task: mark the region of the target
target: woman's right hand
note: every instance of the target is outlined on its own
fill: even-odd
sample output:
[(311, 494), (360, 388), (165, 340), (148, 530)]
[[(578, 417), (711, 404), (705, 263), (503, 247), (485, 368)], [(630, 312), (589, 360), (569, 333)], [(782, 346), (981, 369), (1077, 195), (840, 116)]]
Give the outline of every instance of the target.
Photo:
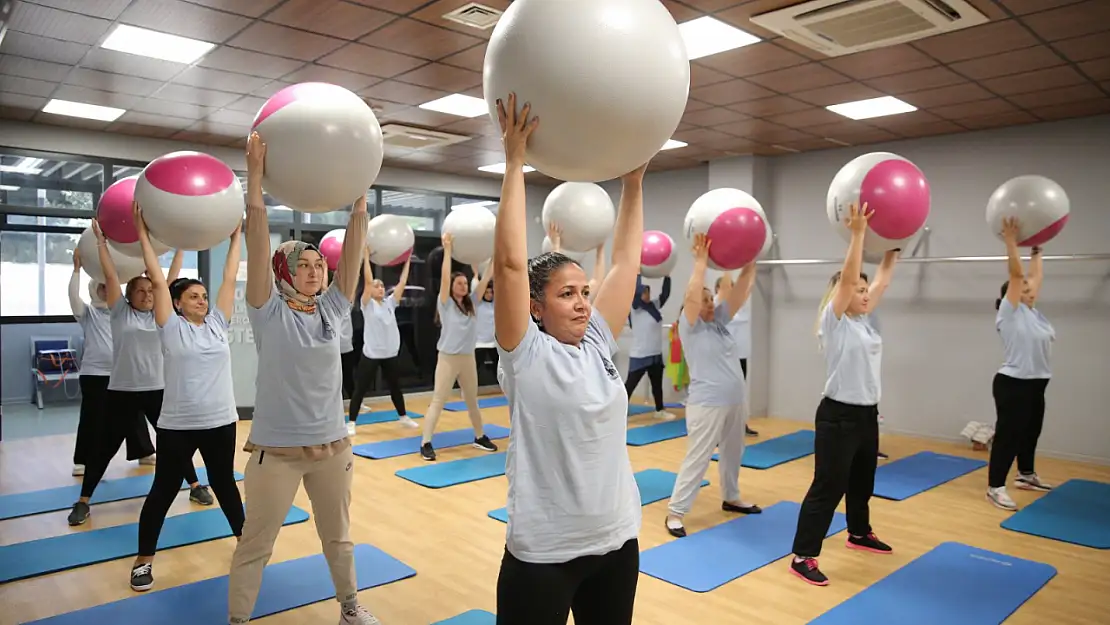
[(252, 132), (248, 138), (246, 156), (249, 180), (257, 178), (259, 181), (264, 174), (265, 165), (266, 145), (257, 132)]
[(699, 261), (704, 262), (708, 260), (709, 249), (711, 242), (705, 233), (698, 233), (695, 237), (692, 249), (693, 254), (696, 260)]
[(133, 201), (132, 207), (133, 217), (133, 221), (140, 240), (148, 239), (149, 235), (148, 229), (142, 214), (142, 210), (137, 201)]
[(849, 215), (845, 222), (850, 231), (854, 233), (865, 233), (867, 228), (868, 222), (874, 211), (868, 211), (866, 202), (860, 207), (854, 203), (849, 206)]
[(561, 252), (561, 229), (557, 222), (551, 221), (547, 229), (547, 235), (554, 252)]
[(1006, 217), (1002, 223), (1002, 239), (1008, 244), (1017, 244), (1020, 231), (1020, 223), (1016, 217)]
[(91, 227), (96, 238), (99, 244), (104, 244), (106, 240), (104, 235), (100, 227), (97, 219), (93, 219), (91, 222)]
[(441, 238), (443, 246), (445, 253), (449, 254), (452, 248), (453, 236), (449, 233), (444, 233)]
[(518, 113), (516, 93), (509, 93), (507, 104), (502, 99), (497, 101), (498, 116), (506, 158), (506, 165), (524, 165), (527, 141), (539, 123), (538, 117), (529, 118), (530, 108), (530, 103), (525, 103)]

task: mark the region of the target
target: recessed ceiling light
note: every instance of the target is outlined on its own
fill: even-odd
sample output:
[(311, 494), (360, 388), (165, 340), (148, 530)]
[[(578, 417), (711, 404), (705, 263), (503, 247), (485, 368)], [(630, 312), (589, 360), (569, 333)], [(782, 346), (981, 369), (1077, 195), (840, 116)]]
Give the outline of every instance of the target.
[(660, 149), (661, 151), (670, 150), (686, 147), (688, 143), (672, 139), (669, 139)]
[[(506, 169), (506, 163), (498, 163), (498, 164), (483, 166), (478, 168), (480, 171), (498, 174), (504, 174)], [(523, 173), (528, 173), (536, 171), (535, 169), (525, 164), (522, 169)]]
[(489, 110), (485, 100), (478, 98), (461, 94), (454, 94), (419, 105), (419, 108), (467, 118), (473, 118), (488, 114)]
[(70, 101), (54, 99), (49, 101), (41, 111), (45, 113), (103, 121), (109, 122), (114, 121), (124, 113), (124, 109)]
[(881, 97), (826, 106), (827, 110), (854, 120), (860, 120), (911, 112), (919, 110), (912, 105), (891, 96)]
[(17, 191), (21, 188), (17, 186), (5, 185), (0, 185), (0, 191)]
[(746, 46), (759, 42), (761, 39), (710, 16), (704, 16), (678, 25), (687, 50), (688, 59), (693, 60)]
[(214, 48), (216, 44), (121, 24), (115, 29), (100, 46), (106, 49), (152, 58), (185, 64), (191, 64)]

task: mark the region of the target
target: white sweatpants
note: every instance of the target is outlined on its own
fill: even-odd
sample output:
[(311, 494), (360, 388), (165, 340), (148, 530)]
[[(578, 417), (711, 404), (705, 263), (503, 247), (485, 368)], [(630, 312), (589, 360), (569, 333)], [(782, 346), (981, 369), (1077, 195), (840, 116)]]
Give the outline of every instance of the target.
[(700, 488), (715, 449), (719, 454), (718, 466), (722, 500), (728, 502), (740, 502), (739, 474), (746, 440), (745, 429), (748, 417), (746, 403), (736, 405), (720, 406), (687, 405), (686, 409), (687, 451), (677, 478), (669, 505), (669, 511), (674, 515), (683, 516), (690, 511)]

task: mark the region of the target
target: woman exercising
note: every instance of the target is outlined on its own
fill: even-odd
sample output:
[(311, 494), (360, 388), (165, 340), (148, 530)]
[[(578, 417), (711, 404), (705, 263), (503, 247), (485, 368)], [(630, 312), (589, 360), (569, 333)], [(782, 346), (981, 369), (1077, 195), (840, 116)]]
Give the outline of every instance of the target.
[[(164, 387), (162, 346), (153, 310), (154, 302), (152, 278), (147, 276), (134, 277), (127, 284), (125, 297), (121, 295), (121, 287), (107, 241), (97, 222), (93, 220), (92, 227), (98, 243), (98, 256), (105, 278), (105, 300), (109, 309), (113, 356), (105, 410), (110, 415), (96, 436), (97, 447), (86, 467), (79, 499), (73, 506), (68, 518), (70, 526), (83, 525), (91, 514), (89, 501), (121, 444), (130, 436), (140, 439), (146, 449), (138, 452), (143, 457), (150, 457), (154, 453), (143, 417), (157, 429), (163, 403)], [(206, 506), (214, 503), (211, 493), (200, 483), (190, 457), (180, 471), (190, 487), (190, 501)], [(183, 258), (179, 250), (174, 256), (167, 280), (175, 280), (180, 271)]]
[[(607, 274), (606, 268), (605, 249), (605, 244), (603, 243), (595, 249), (595, 261), (592, 276), (588, 284), (590, 291), (589, 299), (591, 303), (598, 292), (600, 284)], [(551, 251), (557, 253), (562, 253), (562, 228), (557, 222), (551, 221), (547, 229), (548, 239), (551, 244)]]
[(246, 450), (250, 452), (244, 479), (248, 506), (242, 537), (234, 553), (229, 578), (229, 623), (237, 624), (249, 622), (273, 546), (302, 481), (312, 505), (312, 514), (341, 608), (340, 625), (378, 625), (379, 620), (359, 604), (355, 563), (349, 529), (353, 454), (343, 419), (342, 385), (338, 330), (342, 317), (350, 314), (368, 222), (365, 194), (354, 203), (346, 229), (337, 278), (323, 295), (316, 296), (328, 269), (318, 248), (300, 241), (283, 241), (271, 257), (269, 225), (262, 189), (266, 147), (257, 133), (250, 134), (247, 149), (248, 183), (245, 233), (248, 260), (246, 292), (247, 314), (255, 336), (259, 359), (256, 406)]
[(452, 273), (452, 236), (446, 232), (442, 237), (443, 247), (442, 273), (436, 311), (442, 326), (437, 346), (438, 354), (432, 399), (425, 417), (420, 454), (425, 461), (436, 461), (436, 455), (432, 442), (433, 434), (447, 398), (457, 380), (474, 432), (473, 447), (495, 453), (498, 449), (484, 433), (482, 418), (477, 399), (477, 372), (474, 352), (477, 340), (474, 295), (470, 291), (469, 281), (463, 272)]
[(497, 382), (498, 357), (494, 335), (494, 289), (491, 281), (492, 271), (487, 269), (486, 275), (479, 278), (480, 273), (479, 268), (474, 266), (474, 277), (471, 281), (472, 291), (480, 296), (475, 300), (476, 334), (476, 346), (475, 353), (476, 363), (480, 372), (479, 379), (479, 384), (483, 384), (483, 379)]
[(861, 271), (863, 244), (869, 218), (866, 203), (861, 209), (852, 204), (846, 223), (852, 235), (842, 270), (834, 274), (819, 309), (817, 334), (826, 360), (827, 378), (822, 398), (815, 415), (815, 463), (814, 478), (802, 504), (793, 545), (791, 572), (812, 585), (825, 586), (829, 580), (819, 569), (817, 560), (840, 499), (846, 498), (848, 532), (847, 547), (879, 554), (889, 554), (893, 550), (872, 532), (869, 516), (869, 501), (873, 493), (878, 449), (878, 405), (881, 392), (881, 370), (882, 339), (870, 322), (869, 313), (876, 308), (889, 284), (900, 250), (887, 251), (872, 284)]
[(199, 450), (212, 488), (235, 537), (241, 536), (244, 519), (243, 505), (234, 475), (237, 411), (233, 392), (228, 329), (234, 306), (235, 285), (240, 255), (239, 226), (231, 235), (215, 310), (210, 310), (207, 288), (198, 280), (181, 278), (168, 285), (161, 273), (140, 208), (135, 204), (134, 219), (147, 270), (153, 287), (154, 319), (159, 329), (166, 385), (161, 414), (157, 428), (157, 444), (161, 460), (156, 467), (154, 480), (139, 517), (138, 554), (130, 574), (131, 589), (144, 592), (154, 586), (152, 566), (160, 534), (168, 511), (180, 489), (186, 466), (192, 466), (193, 455)]
[[(745, 303), (728, 322), (726, 326), (737, 347), (737, 353), (743, 375), (746, 382), (748, 374), (748, 360), (751, 356), (752, 349), (751, 326), (751, 297)], [(719, 305), (723, 298), (727, 297), (728, 291), (732, 286), (731, 276), (727, 271), (715, 281), (714, 300), (715, 305)], [(758, 437), (758, 432), (752, 429), (749, 425), (745, 424), (745, 432), (748, 437)], [(750, 397), (745, 399), (750, 402)]]
[(660, 310), (669, 299), (671, 284), (670, 276), (664, 277), (659, 298), (652, 300), (650, 287), (642, 283), (642, 277), (637, 275), (636, 294), (632, 302), (632, 311), (629, 318), (633, 334), (633, 345), (630, 352), (628, 374), (626, 385), (627, 396), (630, 398), (646, 372), (649, 380), (655, 404), (655, 418), (669, 420), (675, 419), (675, 415), (665, 410), (663, 396), (662, 315)]
[(389, 298), (385, 297), (385, 286), (381, 279), (374, 279), (369, 258), (369, 247), (362, 256), (362, 269), (364, 284), (361, 305), (364, 322), (362, 355), (356, 370), (354, 390), (350, 401), (349, 422), (355, 424), (368, 388), (376, 378), (378, 370), (382, 372), (401, 425), (410, 428), (418, 428), (418, 424), (407, 415), (404, 397), (399, 380), (401, 370), (400, 351), (400, 336), (396, 318), (396, 309), (403, 297), (409, 276), (411, 257), (405, 262), (398, 284)]
[(740, 497), (739, 476), (745, 444), (745, 428), (747, 417), (746, 385), (735, 342), (730, 335), (726, 325), (749, 298), (756, 274), (754, 262), (749, 264), (742, 270), (738, 283), (727, 290), (724, 301), (717, 305), (704, 283), (711, 241), (702, 233), (695, 237), (693, 249), (695, 264), (686, 290), (678, 329), (689, 371), (690, 381), (686, 403), (687, 451), (673, 490), (665, 523), (667, 531), (674, 537), (686, 537), (683, 518), (691, 509), (715, 449), (720, 449), (718, 466), (722, 492), (722, 510), (733, 513), (758, 514), (763, 512), (758, 505), (744, 503)]
[(639, 570), (638, 537), (642, 506), (626, 446), (628, 396), (612, 358), (617, 349), (614, 335), (622, 330), (629, 315), (639, 269), (643, 227), (642, 179), (646, 165), (624, 176), (613, 247), (612, 266), (591, 307), (587, 275), (577, 263), (561, 253), (549, 253), (527, 260), (524, 164), (526, 142), (540, 120), (530, 117), (528, 103), (518, 112), (515, 95), (497, 103), (507, 162), (495, 232), (497, 254), (494, 263), (496, 337), (501, 361), (500, 382), (509, 401), (512, 424), (505, 471), (509, 482), (507, 539), (497, 585), (497, 625), (565, 625), (571, 612), (577, 625), (631, 625)]
[(1018, 469), (1015, 485), (1024, 490), (1049, 491), (1053, 487), (1040, 479), (1035, 470), (1035, 454), (1044, 419), (1045, 407), (1045, 392), (1051, 376), (1050, 357), (1055, 334), (1053, 326), (1035, 306), (1043, 281), (1043, 261), (1040, 247), (1033, 246), (1028, 275), (1023, 269), (1018, 248), (1019, 224), (1015, 218), (1009, 218), (1003, 222), (1003, 236), (1008, 254), (1009, 280), (1002, 285), (1000, 297), (996, 302), (996, 327), (1003, 343), (1004, 363), (994, 377), (993, 390), (997, 418), (995, 435), (990, 454), (987, 499), (998, 507), (1007, 510), (1016, 510), (1017, 506), (1006, 490), (1006, 478), (1016, 458)]

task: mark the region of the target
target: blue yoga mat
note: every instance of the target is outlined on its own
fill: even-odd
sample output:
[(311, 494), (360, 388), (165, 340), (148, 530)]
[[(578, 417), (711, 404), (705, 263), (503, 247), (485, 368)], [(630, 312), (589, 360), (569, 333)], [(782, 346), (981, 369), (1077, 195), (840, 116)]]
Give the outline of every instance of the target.
[[(70, 509), (80, 496), (81, 484), (73, 485), (43, 490), (0, 496), (0, 520), (4, 520), (44, 513)], [(135, 498), (144, 497), (149, 493), (154, 478), (153, 474), (109, 480), (105, 479), (100, 482), (90, 502), (92, 504), (112, 502)], [(198, 478), (202, 484), (208, 485), (206, 470), (202, 467), (196, 467)], [(243, 479), (243, 474), (235, 473), (236, 482)], [(183, 482), (182, 488), (187, 488), (187, 484)]]
[[(119, 601), (36, 621), (26, 625), (121, 625), (135, 623), (155, 622), (159, 625), (226, 625), (228, 616), (228, 577), (224, 576), (133, 596)], [(307, 557), (268, 565), (264, 570), (262, 583), (252, 618), (258, 619), (335, 598), (335, 590), (324, 555)], [(358, 590), (365, 590), (415, 576), (417, 571), (371, 545), (356, 544), (354, 550)]]
[(685, 419), (677, 419), (677, 420), (658, 423), (646, 426), (631, 428), (627, 429), (627, 444), (633, 446), (641, 446), (687, 436), (687, 432)]
[(986, 461), (925, 451), (883, 465), (878, 468), (875, 476), (874, 495), (886, 499), (900, 501), (926, 491), (984, 467), (988, 465)]
[[(359, 456), (372, 459), (384, 459), (418, 453), (422, 442), (422, 436), (416, 436), (407, 438), (369, 443), (358, 445), (353, 448), (353, 453)], [(473, 442), (474, 434), (471, 428), (437, 433), (433, 436), (432, 443), (436, 449), (441, 449), (465, 445)], [(484, 432), (492, 441), (509, 437), (509, 429), (496, 425), (484, 425)]]
[(649, 406), (637, 404), (629, 404), (628, 409), (628, 415), (633, 416), (655, 412), (654, 408), (653, 406)]
[[(399, 421), (399, 416), (396, 410), (383, 410), (364, 413), (360, 414), (357, 419), (356, 425), (367, 425)], [(423, 417), (421, 413), (408, 412), (406, 415), (413, 419), (418, 419)]]
[(479, 610), (471, 610), (454, 617), (432, 624), (435, 625), (496, 625), (496, 616), (490, 612)]
[[(138, 548), (138, 523), (78, 532), (0, 547), (0, 584), (136, 555)], [(158, 544), (158, 550), (164, 550), (233, 536), (222, 510), (216, 509), (168, 517), (165, 521)], [(309, 520), (308, 512), (292, 506), (283, 525), (300, 523)]]
[(397, 471), (397, 476), (419, 485), (435, 489), (447, 487), (504, 475), (506, 466), (506, 454), (502, 452), (446, 462), (439, 462)]
[[(812, 430), (801, 430), (793, 433), (773, 438), (747, 447), (742, 458), (741, 466), (745, 468), (764, 470), (813, 454), (815, 434)], [(718, 453), (712, 456), (713, 461), (718, 461)]]
[[(479, 398), (478, 403), (479, 408), (491, 408), (508, 406), (508, 399), (504, 396), (497, 396), (495, 397), (489, 397)], [(453, 412), (462, 412), (468, 410), (464, 401), (456, 401), (444, 404), (444, 409)]]
[(1014, 514), (1000, 525), (1005, 529), (1097, 549), (1110, 549), (1110, 484), (1092, 481), (1074, 479), (1067, 481), (1025, 508)]
[(668, 403), (664, 403), (664, 407), (666, 408), (681, 409), (685, 408), (685, 405), (681, 403), (670, 402)]
[[(707, 592), (791, 554), (800, 504), (784, 501), (764, 509), (762, 514), (747, 515), (669, 542), (641, 553), (640, 572), (694, 592)], [(846, 530), (846, 517), (837, 511), (826, 537)]]
[(1048, 565), (947, 541), (884, 578), (812, 621), (810, 625), (856, 625), (870, 623), (894, 623), (902, 625), (1000, 625), (1022, 605), (1056, 575), (1056, 569)]
[[(635, 473), (635, 477), (640, 495), (641, 505), (645, 506), (669, 498), (673, 491), (677, 475), (674, 473), (657, 469), (649, 469)], [(508, 518), (506, 507), (488, 513), (489, 517), (507, 524)], [(704, 479), (701, 484), (702, 487), (708, 486), (710, 482)]]

